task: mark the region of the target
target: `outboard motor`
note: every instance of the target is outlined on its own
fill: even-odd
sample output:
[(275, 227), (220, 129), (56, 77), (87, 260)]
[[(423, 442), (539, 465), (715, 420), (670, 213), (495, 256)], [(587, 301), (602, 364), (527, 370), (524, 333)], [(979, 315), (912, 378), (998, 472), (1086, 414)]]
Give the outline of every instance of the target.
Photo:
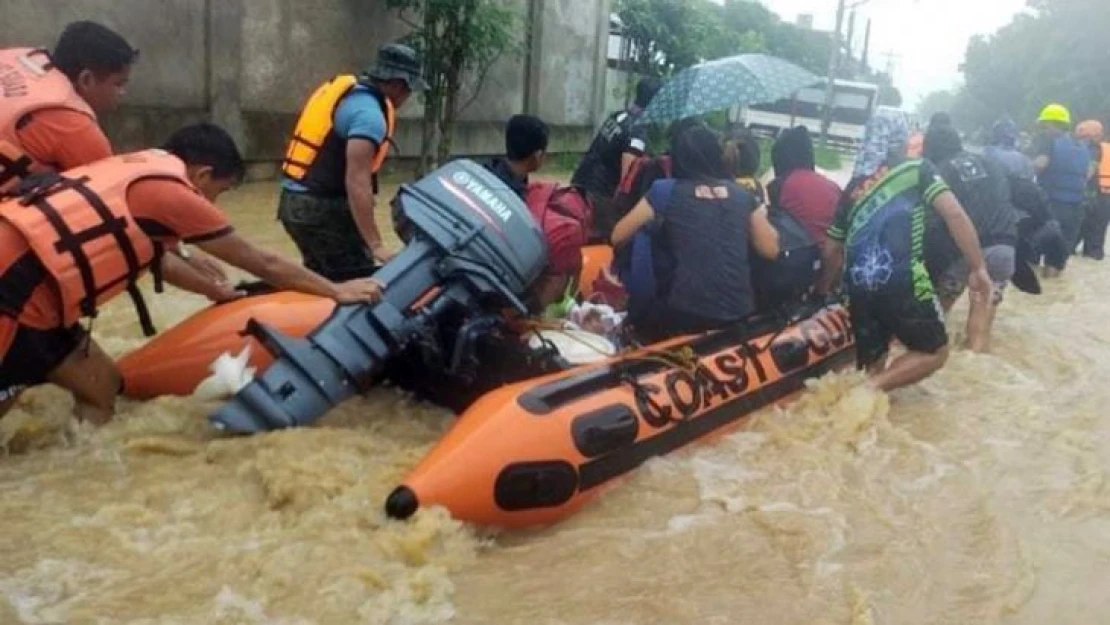
[(373, 276), (385, 285), (382, 300), (375, 304), (344, 305), (305, 339), (293, 339), (252, 320), (247, 329), (275, 355), (275, 362), (209, 419), (218, 429), (238, 433), (251, 433), (310, 424), (350, 396), (369, 389), (379, 378), (387, 361), (410, 345), (433, 333), (439, 315), (476, 313), (508, 307), (527, 313), (522, 296), (546, 265), (546, 245), (542, 233), (519, 197), (496, 177), (470, 160), (455, 160), (413, 184), (402, 186), (397, 205), (409, 228), (406, 248)]

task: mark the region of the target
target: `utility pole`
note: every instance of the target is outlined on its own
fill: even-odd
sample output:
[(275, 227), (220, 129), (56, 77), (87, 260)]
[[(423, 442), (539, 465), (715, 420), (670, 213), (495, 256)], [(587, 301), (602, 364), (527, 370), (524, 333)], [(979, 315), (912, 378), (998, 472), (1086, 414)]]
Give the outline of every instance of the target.
[(871, 34), (871, 30), (872, 22), (870, 17), (867, 22), (863, 47), (861, 58), (861, 67), (863, 72), (869, 72), (869, 57)]
[(853, 56), (854, 43), (856, 19), (856, 9), (852, 8), (848, 18), (847, 34), (845, 40), (845, 54), (849, 70), (849, 74), (854, 80), (857, 70)]
[(835, 80), (839, 62), (840, 48), (840, 35), (843, 24), (846, 5), (846, 0), (838, 0), (835, 29), (831, 39), (831, 50), (827, 75), (827, 81), (825, 98), (824, 117), (822, 125), (822, 141), (827, 144), (831, 127), (835, 93)]
[(902, 55), (898, 54), (893, 50), (887, 52), (880, 55), (879, 56), (886, 59), (886, 65), (885, 70), (892, 80), (896, 71), (898, 61), (902, 58)]

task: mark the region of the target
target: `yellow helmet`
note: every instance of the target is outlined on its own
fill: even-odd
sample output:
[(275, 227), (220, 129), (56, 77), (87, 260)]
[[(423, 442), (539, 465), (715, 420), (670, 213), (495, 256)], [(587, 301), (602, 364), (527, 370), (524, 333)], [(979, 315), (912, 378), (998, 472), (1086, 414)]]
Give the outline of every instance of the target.
[(1037, 122), (1053, 122), (1071, 126), (1071, 115), (1069, 110), (1061, 104), (1054, 103), (1046, 106), (1042, 111)]

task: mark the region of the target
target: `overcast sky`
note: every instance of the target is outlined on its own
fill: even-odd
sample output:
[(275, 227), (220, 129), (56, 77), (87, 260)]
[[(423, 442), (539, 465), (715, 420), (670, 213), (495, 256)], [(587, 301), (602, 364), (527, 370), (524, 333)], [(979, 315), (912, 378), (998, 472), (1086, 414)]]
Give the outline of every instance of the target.
[[(933, 91), (958, 84), (961, 77), (958, 69), (970, 38), (977, 34), (989, 34), (1008, 23), (1016, 13), (1024, 8), (1026, 0), (872, 0), (858, 10), (855, 51), (861, 49), (867, 16), (873, 19), (871, 65), (885, 69), (887, 60), (882, 54), (892, 52), (902, 56), (895, 59), (895, 81), (905, 97), (907, 108), (914, 108), (922, 97)], [(793, 22), (799, 13), (810, 13), (815, 16), (815, 28), (833, 30), (837, 0), (759, 0), (785, 19)]]

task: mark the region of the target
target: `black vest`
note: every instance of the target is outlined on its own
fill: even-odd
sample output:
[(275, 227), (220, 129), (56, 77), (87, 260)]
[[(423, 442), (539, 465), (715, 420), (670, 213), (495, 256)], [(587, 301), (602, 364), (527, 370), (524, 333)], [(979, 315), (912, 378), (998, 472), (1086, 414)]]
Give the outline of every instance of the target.
[[(724, 181), (703, 184), (681, 179), (677, 182), (661, 221), (659, 243), (674, 260), (673, 270), (660, 277), (659, 292), (673, 309), (694, 314), (702, 318), (724, 322), (738, 321), (752, 314), (754, 307), (749, 259), (751, 215), (756, 205), (752, 196), (732, 182)], [(696, 197), (696, 187), (726, 188), (729, 196), (723, 199), (709, 199)]]
[[(346, 196), (346, 157), (347, 141), (336, 133), (333, 124), (316, 158), (308, 169), (304, 178), (300, 183), (313, 195), (325, 197)], [(388, 115), (384, 95), (375, 86), (363, 85), (378, 101), (384, 117)], [(344, 100), (353, 90), (337, 102), (336, 110)], [(377, 149), (388, 149), (384, 146), (377, 146)], [(375, 174), (374, 186), (377, 187)], [(332, 111), (333, 123), (335, 111)]]

